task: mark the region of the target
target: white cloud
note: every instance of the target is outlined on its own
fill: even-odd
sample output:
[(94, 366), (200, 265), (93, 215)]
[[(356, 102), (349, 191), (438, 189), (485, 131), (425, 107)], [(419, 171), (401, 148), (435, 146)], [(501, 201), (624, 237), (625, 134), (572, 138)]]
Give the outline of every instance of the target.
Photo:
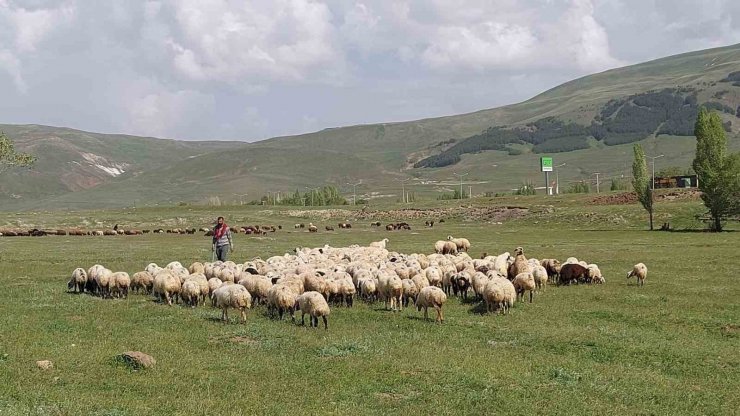
[(0, 114), (5, 122), (45, 122), (87, 129), (186, 138), (258, 138), (355, 123), (418, 118), (477, 110), (521, 100), (564, 81), (595, 71), (676, 53), (740, 42), (740, 1), (708, 0), (699, 7), (690, 0), (363, 0), (349, 2), (345, 0), (140, 0), (105, 2), (74, 0), (0, 0), (0, 85), (6, 98), (0, 101)]
[(279, 82), (324, 80), (326, 73), (333, 73), (342, 57), (341, 51), (336, 48), (335, 30), (331, 22), (332, 14), (327, 6), (306, 0), (281, 0), (264, 3), (242, 3), (220, 0), (205, 2), (197, 0), (170, 1), (175, 18), (174, 36), (168, 40), (174, 54), (174, 67), (184, 75), (198, 81), (209, 80), (222, 80), (230, 82), (269, 80)]
[(21, 65), (20, 61), (14, 54), (7, 50), (0, 49), (0, 68), (5, 70), (11, 77), (15, 86), (20, 93), (25, 94), (27, 90), (27, 86), (22, 76)]

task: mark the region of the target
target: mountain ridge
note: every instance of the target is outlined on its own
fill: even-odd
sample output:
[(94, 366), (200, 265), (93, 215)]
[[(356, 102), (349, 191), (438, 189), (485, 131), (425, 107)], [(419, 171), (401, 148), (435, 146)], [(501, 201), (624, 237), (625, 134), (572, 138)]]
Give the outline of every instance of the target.
[[(716, 100), (719, 109), (740, 107), (740, 86), (721, 81), (740, 68), (740, 44), (723, 47), (686, 53), (606, 71), (572, 80), (543, 92), (523, 102), (462, 114), (408, 121), (366, 124), (331, 128), (305, 134), (276, 137), (254, 142), (192, 142), (121, 135), (105, 135), (68, 129), (59, 132), (49, 131), (46, 137), (79, 134), (79, 148), (65, 159), (50, 157), (70, 150), (52, 146), (41, 150), (38, 166), (30, 171), (15, 171), (9, 176), (18, 186), (0, 185), (0, 209), (17, 209), (74, 207), (77, 199), (95, 202), (96, 206), (130, 206), (139, 188), (147, 197), (147, 203), (204, 202), (215, 196), (232, 203), (247, 192), (252, 200), (267, 192), (292, 192), (303, 187), (323, 186), (328, 183), (341, 187), (351, 181), (363, 180), (363, 195), (398, 195), (399, 179), (412, 178), (417, 193), (431, 197), (450, 190), (446, 183), (455, 171), (469, 171), (480, 186), (479, 192), (510, 190), (526, 180), (538, 180), (536, 144), (514, 140), (496, 149), (461, 154), (458, 162), (449, 166), (413, 168), (420, 159), (440, 154), (465, 140), (497, 128), (530, 128), (534, 123), (555, 120), (555, 130), (571, 124), (589, 127), (609, 104), (633, 95), (673, 88), (692, 89), (698, 104)], [(561, 174), (566, 181), (582, 179), (595, 169), (592, 165), (599, 161), (602, 170), (630, 174), (624, 167), (630, 145), (615, 139), (606, 143), (581, 135), (579, 150), (558, 154), (559, 160), (568, 160), (569, 166)], [(125, 173), (112, 176), (99, 167), (87, 167), (81, 178), (90, 181), (70, 190), (58, 183), (70, 165), (72, 157), (83, 158), (82, 152), (105, 157), (105, 168), (118, 169), (116, 164), (131, 164)], [(692, 144), (691, 136), (656, 135), (659, 129), (640, 138), (648, 150), (668, 152), (675, 164), (688, 165)], [(729, 125), (730, 146), (737, 149), (740, 116), (726, 112), (721, 115)], [(29, 137), (10, 132), (20, 151), (30, 148)], [(31, 190), (17, 197), (7, 197), (21, 188), (27, 190)], [(4, 125), (0, 129), (19, 129), (32, 127)], [(49, 165), (48, 160), (63, 162), (55, 168)], [(127, 150), (117, 151), (110, 146), (125, 146)]]

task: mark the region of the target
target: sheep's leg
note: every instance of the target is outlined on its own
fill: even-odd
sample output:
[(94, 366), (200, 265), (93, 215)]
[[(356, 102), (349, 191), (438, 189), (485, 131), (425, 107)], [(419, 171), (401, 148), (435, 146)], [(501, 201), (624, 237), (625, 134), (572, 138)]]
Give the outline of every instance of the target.
[(428, 320), (428, 307), (425, 306), (424, 309), (424, 317), (425, 321)]
[(295, 323), (294, 309), (291, 307), (292, 308), (288, 308), (288, 312), (290, 313), (291, 319), (292, 322)]
[(532, 303), (533, 301), (533, 292), (534, 291), (530, 290), (529, 302)]
[(304, 326), (305, 326), (304, 318), (305, 316), (305, 312), (302, 311), (301, 314), (301, 325)]
[(171, 299), (168, 292), (166, 292), (164, 293), (165, 299), (166, 301), (169, 306), (173, 306), (172, 305)]
[(326, 316), (322, 316), (323, 321), (325, 326), (325, 330), (329, 331), (328, 330), (328, 321)]
[(278, 308), (278, 312), (279, 320), (282, 321), (283, 317), (284, 310), (282, 309), (284, 308)]
[(246, 313), (246, 309), (244, 308), (241, 309), (241, 313), (242, 323), (244, 323), (245, 325), (247, 317)]

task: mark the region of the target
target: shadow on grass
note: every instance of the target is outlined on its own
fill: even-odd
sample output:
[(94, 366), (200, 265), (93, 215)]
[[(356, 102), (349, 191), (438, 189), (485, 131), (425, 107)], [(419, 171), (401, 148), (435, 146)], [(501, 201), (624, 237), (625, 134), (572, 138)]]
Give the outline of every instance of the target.
[(469, 309), (469, 313), (475, 314), (484, 315), (487, 313), (487, 308), (485, 302), (479, 302)]

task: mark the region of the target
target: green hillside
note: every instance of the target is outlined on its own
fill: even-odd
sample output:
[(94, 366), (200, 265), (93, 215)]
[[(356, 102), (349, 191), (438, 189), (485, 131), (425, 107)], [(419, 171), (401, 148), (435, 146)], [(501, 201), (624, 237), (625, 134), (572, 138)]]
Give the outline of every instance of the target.
[[(563, 189), (572, 181), (594, 178), (597, 171), (603, 182), (630, 175), (631, 142), (642, 141), (648, 154), (666, 154), (656, 165), (689, 167), (696, 141), (691, 136), (696, 109), (709, 104), (721, 112), (727, 126), (731, 149), (740, 149), (740, 83), (734, 79), (740, 69), (740, 44), (679, 55), (588, 76), (565, 83), (521, 103), (467, 114), (406, 122), (332, 128), (309, 134), (274, 138), (251, 144), (227, 143), (197, 143), (86, 133), (72, 130), (32, 126), (0, 126), (24, 150), (39, 155), (39, 161), (32, 171), (17, 171), (1, 176), (0, 195), (3, 209), (23, 209), (150, 205), (181, 202), (227, 202), (256, 199), (268, 192), (293, 192), (297, 189), (332, 184), (340, 187), (351, 181), (363, 180), (357, 191), (365, 197), (400, 198), (401, 179), (409, 179), (406, 185), (418, 198), (434, 198), (459, 186), (452, 173), (468, 173), (465, 180), (475, 193), (511, 191), (527, 180), (543, 183), (536, 161), (542, 153), (554, 154), (556, 164), (567, 163), (557, 172)], [(83, 153), (102, 156), (109, 165), (126, 164), (125, 173), (114, 177), (91, 162), (78, 166), (85, 158)], [(422, 163), (434, 159), (449, 159), (441, 163)]]
[(62, 195), (73, 195), (80, 191), (100, 186), (119, 179), (133, 177), (156, 168), (170, 165), (195, 156), (244, 145), (238, 142), (191, 142), (122, 135), (91, 133), (72, 129), (34, 125), (0, 125), (0, 130), (13, 140), (18, 151), (31, 153), (39, 158), (31, 169), (17, 169), (0, 174), (0, 206), (5, 207), (36, 205), (40, 201)]

